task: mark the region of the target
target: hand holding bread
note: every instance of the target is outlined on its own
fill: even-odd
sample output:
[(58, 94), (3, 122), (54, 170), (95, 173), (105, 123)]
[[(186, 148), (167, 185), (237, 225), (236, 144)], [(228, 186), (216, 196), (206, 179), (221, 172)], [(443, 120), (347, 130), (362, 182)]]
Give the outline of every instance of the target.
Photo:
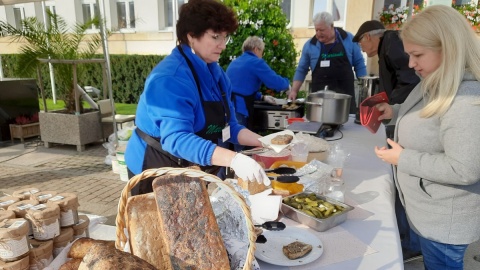
[(266, 174), (264, 170), (256, 161), (249, 157), (241, 153), (237, 153), (232, 160), (230, 166), (235, 172), (238, 177), (251, 182), (257, 181), (259, 183), (268, 186), (271, 184), (270, 180)]

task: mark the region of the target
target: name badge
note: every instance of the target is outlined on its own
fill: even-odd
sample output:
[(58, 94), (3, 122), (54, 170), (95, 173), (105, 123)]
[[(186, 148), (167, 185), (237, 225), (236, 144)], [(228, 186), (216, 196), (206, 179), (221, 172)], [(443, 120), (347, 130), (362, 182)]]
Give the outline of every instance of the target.
[(330, 67), (330, 60), (324, 60), (320, 62), (320, 67)]
[(222, 141), (225, 142), (230, 138), (230, 126), (227, 124), (225, 128), (222, 129)]

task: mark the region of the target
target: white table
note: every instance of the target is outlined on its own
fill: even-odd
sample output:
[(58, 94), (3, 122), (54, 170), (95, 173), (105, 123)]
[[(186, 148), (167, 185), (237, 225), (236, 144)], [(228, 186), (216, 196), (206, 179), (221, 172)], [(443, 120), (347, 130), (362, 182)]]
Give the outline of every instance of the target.
[[(403, 269), (403, 262), (399, 236), (394, 211), (394, 189), (391, 166), (378, 159), (374, 153), (374, 146), (381, 146), (386, 144), (384, 128), (380, 127), (376, 135), (371, 133), (365, 128), (353, 123), (354, 115), (351, 115), (349, 121), (340, 129), (344, 137), (339, 141), (350, 156), (345, 165), (343, 172), (346, 188), (346, 203), (356, 208), (348, 214), (348, 219), (340, 225), (325, 232), (317, 232), (293, 221), (284, 217), (283, 221), (289, 226), (301, 227), (318, 236), (324, 242), (324, 254), (314, 262), (300, 266), (286, 267), (269, 264), (258, 260), (262, 270), (334, 269), (338, 270), (361, 269), (369, 270), (376, 269)], [(90, 236), (97, 239), (115, 239), (115, 227), (100, 224), (90, 231)], [(357, 246), (356, 252), (365, 254), (357, 255), (352, 255), (350, 251), (355, 244), (361, 243), (359, 251)], [(327, 241), (334, 242), (336, 251), (332, 252), (333, 246)], [(339, 132), (332, 139), (340, 137)], [(347, 256), (351, 259), (344, 260)], [(342, 252), (348, 254), (343, 256)]]
[[(343, 172), (346, 188), (346, 203), (355, 207), (344, 223), (323, 233), (308, 229), (308, 231), (317, 235), (321, 239), (327, 239), (329, 234), (340, 231), (340, 235), (351, 235), (347, 238), (338, 238), (335, 242), (337, 246), (336, 252), (328, 253), (329, 245), (324, 244), (324, 254), (314, 262), (302, 266), (288, 267), (274, 265), (259, 261), (262, 270), (311, 269), (364, 269), (368, 270), (375, 269), (403, 269), (403, 262), (400, 242), (394, 210), (394, 200), (395, 188), (393, 183), (391, 166), (378, 159), (374, 153), (374, 146), (381, 146), (386, 145), (385, 129), (381, 126), (377, 133), (373, 134), (360, 125), (353, 123), (354, 115), (350, 115), (349, 122), (342, 126), (343, 138), (337, 141), (351, 154), (345, 165)], [(368, 247), (365, 251), (366, 255), (357, 256), (346, 261), (340, 261), (338, 253), (342, 253), (342, 245), (347, 249), (352, 245), (352, 237), (361, 242)], [(300, 224), (290, 220), (286, 220), (290, 226), (305, 227)], [(334, 255), (338, 262), (325, 265), (325, 261), (335, 261)], [(354, 211), (361, 216), (351, 215)], [(339, 137), (337, 133), (334, 138)]]

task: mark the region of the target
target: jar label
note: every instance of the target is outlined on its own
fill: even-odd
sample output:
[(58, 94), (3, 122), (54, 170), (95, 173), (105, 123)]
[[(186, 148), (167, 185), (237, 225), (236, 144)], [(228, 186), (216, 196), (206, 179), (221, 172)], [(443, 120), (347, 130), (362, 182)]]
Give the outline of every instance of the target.
[(23, 255), (29, 251), (26, 235), (19, 240), (8, 239), (2, 241), (2, 245), (0, 245), (0, 258), (7, 260), (14, 259), (18, 257)]
[(41, 204), (34, 206), (29, 209), (33, 210), (42, 210), (47, 208), (48, 207), (44, 204)]
[(34, 206), (31, 204), (21, 204), (17, 206), (17, 209), (21, 210), (25, 210), (30, 208)]
[(25, 195), (34, 194), (39, 192), (39, 190), (35, 189), (31, 189), (33, 190), (23, 192), (22, 194), (21, 192), (21, 195)]
[(41, 200), (45, 200), (52, 197), (52, 194), (46, 194), (38, 196), (38, 199)]
[(52, 198), (48, 200), (50, 201), (59, 201), (64, 199), (65, 197), (57, 195), (58, 196), (56, 196)]
[(1, 202), (0, 201), (0, 206), (3, 206), (12, 204), (16, 201), (12, 200), (7, 200), (9, 201)]
[(42, 225), (42, 227), (34, 227), (33, 232), (34, 238), (38, 240), (47, 240), (52, 239), (57, 236), (60, 235), (60, 227), (58, 219), (54, 219), (56, 221), (48, 225)]
[(60, 219), (60, 223), (62, 227), (74, 225), (75, 224), (75, 220), (73, 211), (71, 210), (69, 210), (65, 212), (63, 211), (61, 211)]

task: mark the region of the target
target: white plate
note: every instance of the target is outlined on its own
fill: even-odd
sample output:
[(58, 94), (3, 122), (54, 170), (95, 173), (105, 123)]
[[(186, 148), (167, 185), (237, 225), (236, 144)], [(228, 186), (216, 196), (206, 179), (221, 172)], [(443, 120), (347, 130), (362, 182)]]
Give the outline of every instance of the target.
[[(278, 132), (259, 138), (258, 140), (264, 144), (266, 146), (268, 146), (273, 149), (276, 153), (280, 153), (280, 152), (291, 144), (295, 143), (298, 141), (295, 136), (294, 132), (290, 130), (285, 130), (283, 131)], [(290, 144), (284, 145), (276, 145), (271, 143), (271, 141), (275, 136), (280, 135), (286, 135), (284, 134), (292, 135), (293, 137), (293, 139)]]
[[(267, 240), (267, 242), (263, 244), (257, 243), (256, 246), (255, 257), (260, 260), (264, 261), (271, 264), (283, 266), (296, 266), (306, 264), (317, 260), (322, 254), (324, 249), (323, 244), (317, 236), (307, 231), (308, 229), (292, 227), (288, 227), (282, 231), (270, 231), (264, 230), (263, 234)], [(288, 259), (283, 253), (282, 247), (295, 241), (300, 241), (312, 245), (313, 247), (312, 251), (304, 257), (293, 260)]]

